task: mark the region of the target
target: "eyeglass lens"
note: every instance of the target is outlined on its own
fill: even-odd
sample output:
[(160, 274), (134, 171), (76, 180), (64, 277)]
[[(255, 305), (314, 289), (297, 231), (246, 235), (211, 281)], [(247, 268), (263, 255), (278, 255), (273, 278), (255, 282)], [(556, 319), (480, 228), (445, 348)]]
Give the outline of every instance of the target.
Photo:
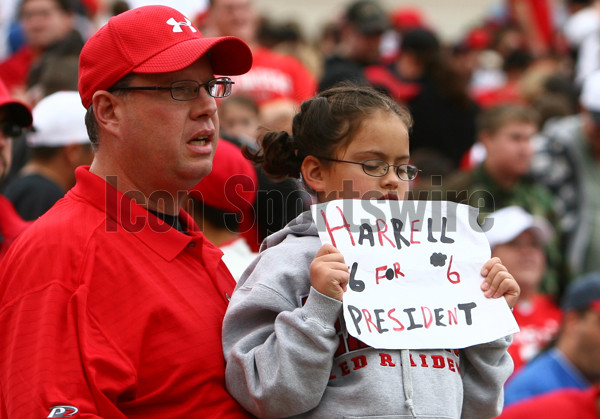
[(198, 97), (200, 87), (205, 86), (210, 96), (217, 98), (225, 97), (230, 95), (232, 82), (229, 78), (217, 78), (219, 79), (214, 79), (205, 84), (201, 84), (195, 81), (184, 81), (176, 82), (171, 85), (171, 92), (174, 100), (192, 100)]
[(398, 177), (404, 180), (413, 180), (418, 173), (418, 169), (411, 165), (406, 164), (396, 165), (390, 165), (382, 160), (376, 159), (364, 161), (363, 164), (364, 171), (368, 174), (375, 176), (381, 177), (386, 175), (390, 167), (394, 167), (396, 173)]
[(20, 137), (23, 131), (21, 127), (18, 125), (11, 123), (7, 122), (3, 122), (1, 123), (1, 127), (2, 135), (6, 138), (16, 138)]

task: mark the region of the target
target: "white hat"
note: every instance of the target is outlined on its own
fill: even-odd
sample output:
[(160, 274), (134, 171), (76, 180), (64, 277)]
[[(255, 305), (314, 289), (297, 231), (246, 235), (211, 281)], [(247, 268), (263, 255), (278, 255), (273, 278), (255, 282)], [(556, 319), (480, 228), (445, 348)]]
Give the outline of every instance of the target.
[(547, 243), (552, 237), (553, 232), (550, 223), (544, 218), (532, 215), (519, 206), (510, 206), (499, 210), (489, 215), (485, 220), (482, 227), (486, 235), (492, 249), (499, 244), (509, 243), (526, 230), (531, 230), (542, 244)]
[(580, 96), (580, 104), (587, 110), (593, 113), (600, 113), (600, 70), (597, 70), (586, 77), (583, 83), (582, 90)]
[(86, 111), (81, 103), (81, 99), (78, 92), (74, 91), (62, 91), (50, 95), (44, 98), (37, 104), (33, 110), (33, 122), (34, 132), (29, 133), (27, 137), (27, 142), (30, 147), (56, 147), (65, 146), (71, 144), (88, 144), (90, 143), (85, 124), (85, 115)]

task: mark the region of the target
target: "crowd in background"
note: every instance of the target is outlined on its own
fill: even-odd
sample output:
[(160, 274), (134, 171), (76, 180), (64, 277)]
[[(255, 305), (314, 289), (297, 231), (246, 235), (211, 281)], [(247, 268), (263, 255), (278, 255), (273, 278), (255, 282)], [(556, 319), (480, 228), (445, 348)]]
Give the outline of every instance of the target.
[[(374, 86), (408, 108), (415, 120), (410, 134), (411, 160), (422, 171), (413, 184), (410, 198), (451, 200), (479, 207), (483, 226), (491, 218), (503, 232), (489, 231), (492, 250), (516, 259), (514, 275), (524, 291), (514, 311), (521, 327), (513, 353), (517, 370), (507, 385), (507, 404), (538, 395), (524, 391), (543, 376), (535, 374), (527, 383), (517, 379), (541, 352), (550, 354), (559, 371), (553, 386), (539, 390), (539, 394), (567, 387), (589, 392), (596, 399), (600, 375), (600, 232), (600, 0), (505, 0), (502, 10), (473, 23), (456, 43), (445, 42), (423, 12), (414, 6), (386, 10), (374, 0), (349, 1), (343, 13), (323, 27), (317, 39), (310, 42), (302, 35), (300, 22), (276, 22), (259, 14), (252, 0), (210, 0), (206, 10), (188, 18), (207, 36), (233, 35), (245, 41), (253, 52), (253, 68), (246, 74), (234, 77), (234, 95), (219, 101), (221, 136), (227, 143), (217, 149), (213, 182), (226, 183), (234, 175), (249, 193), (241, 194), (236, 186), (208, 188), (207, 179), (190, 194), (188, 208), (211, 241), (224, 249), (230, 269), (237, 277), (251, 261), (265, 236), (277, 231), (309, 206), (313, 198), (292, 179), (271, 179), (242, 157), (242, 149), (254, 149), (265, 130), (291, 130), (292, 118), (301, 103), (319, 92), (343, 81)], [(36, 220), (74, 184), (74, 168), (92, 160), (77, 94), (77, 57), (86, 39), (94, 32), (100, 9), (108, 8), (115, 15), (131, 7), (125, 0), (105, 4), (95, 0), (2, 0), (0, 63), (0, 78), (12, 94), (33, 107), (33, 131), (14, 143), (12, 169), (0, 188), (25, 220)], [(581, 283), (584, 290), (570, 290)]]

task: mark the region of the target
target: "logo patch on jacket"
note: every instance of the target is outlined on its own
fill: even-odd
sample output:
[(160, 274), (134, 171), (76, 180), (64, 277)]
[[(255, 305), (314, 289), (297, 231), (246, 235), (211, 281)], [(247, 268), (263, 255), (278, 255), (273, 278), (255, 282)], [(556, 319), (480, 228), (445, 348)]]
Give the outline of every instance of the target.
[(71, 417), (77, 414), (78, 410), (76, 407), (67, 405), (61, 405), (59, 406), (54, 406), (50, 408), (50, 414), (46, 418), (66, 418)]

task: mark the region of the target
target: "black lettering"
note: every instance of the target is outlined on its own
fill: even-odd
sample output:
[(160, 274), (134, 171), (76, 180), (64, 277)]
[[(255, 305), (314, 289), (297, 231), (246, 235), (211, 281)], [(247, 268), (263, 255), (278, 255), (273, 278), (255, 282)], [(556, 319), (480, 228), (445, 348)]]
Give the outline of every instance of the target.
[(380, 309), (375, 309), (374, 312), (377, 322), (377, 329), (380, 334), (381, 334), (388, 331), (388, 329), (387, 328), (383, 328), (381, 325), (385, 320), (380, 318), (380, 313), (382, 313), (386, 310)]
[(471, 325), (472, 321), (471, 310), (476, 307), (476, 303), (472, 302), (470, 303), (462, 304), (458, 304), (457, 306), (459, 310), (461, 310), (465, 312), (465, 318), (467, 325)]
[(364, 281), (356, 279), (355, 278), (358, 263), (354, 261), (351, 268), (349, 281), (349, 285), (352, 290), (356, 292), (361, 292), (365, 289), (365, 285)]
[(444, 316), (443, 314), (439, 314), (445, 309), (441, 308), (436, 308), (438, 309), (434, 309), (435, 320), (436, 322), (436, 326), (445, 326), (447, 325), (441, 322), (441, 321)]
[(433, 236), (432, 232), (433, 226), (433, 220), (432, 218), (428, 218), (428, 235), (427, 239), (429, 242), (436, 243), (437, 241)]
[(440, 240), (443, 243), (454, 243), (454, 239), (450, 238), (446, 236), (447, 222), (447, 217), (443, 217), (442, 220), (442, 232)]
[(422, 328), (423, 326), (424, 325), (415, 323), (414, 319), (411, 313), (417, 310), (414, 308), (407, 308), (409, 309), (405, 309), (402, 311), (406, 312), (409, 318), (410, 322), (410, 324), (407, 330), (410, 330), (418, 328)]
[(394, 232), (394, 236), (397, 248), (401, 250), (401, 242), (403, 242), (408, 248), (410, 245), (410, 241), (403, 237), (401, 232), (403, 225), (402, 221), (396, 218), (391, 218), (390, 222), (391, 222)]
[(367, 223), (363, 223), (359, 228), (359, 234), (358, 244), (361, 246), (365, 238), (369, 240), (370, 246), (373, 247), (374, 245), (374, 239), (372, 227)]
[(362, 315), (360, 310), (354, 306), (350, 305), (348, 305), (348, 310), (350, 314), (358, 334), (360, 335), (361, 333), (360, 329), (358, 325), (362, 318)]

